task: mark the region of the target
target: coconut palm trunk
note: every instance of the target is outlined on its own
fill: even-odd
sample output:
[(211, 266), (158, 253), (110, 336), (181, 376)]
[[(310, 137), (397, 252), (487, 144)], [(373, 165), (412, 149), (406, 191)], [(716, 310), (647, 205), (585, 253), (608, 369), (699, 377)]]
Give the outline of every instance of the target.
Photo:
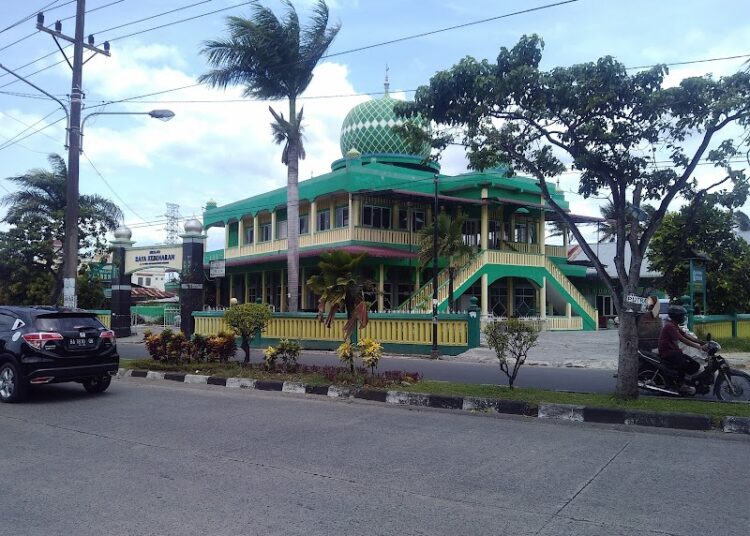
[[(287, 251), (288, 279), (287, 289), (289, 294), (288, 311), (293, 312), (298, 312), (299, 262), (299, 189), (298, 185), (299, 173), (299, 135), (300, 131), (296, 111), (296, 99), (289, 99), (289, 112), (291, 131), (288, 141), (289, 147), (287, 170), (287, 225), (288, 247)], [(317, 222), (310, 222), (311, 227)]]

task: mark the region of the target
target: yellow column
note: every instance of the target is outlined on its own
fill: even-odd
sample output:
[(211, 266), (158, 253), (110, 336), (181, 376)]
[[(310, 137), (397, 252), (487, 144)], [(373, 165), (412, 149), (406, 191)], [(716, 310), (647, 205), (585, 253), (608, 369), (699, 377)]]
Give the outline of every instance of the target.
[(311, 236), (314, 235), (317, 230), (317, 202), (314, 200), (310, 202), (310, 206), (309, 227)]
[(284, 271), (283, 268), (280, 272), (280, 300), (279, 304), (280, 304), (279, 308), (280, 312), (285, 312), (286, 310), (287, 290), (287, 286), (285, 280)]
[(419, 290), (421, 288), (420, 275), (420, 271), (418, 267), (416, 267), (415, 270), (415, 292)]
[(538, 233), (539, 239), (540, 251), (543, 255), (546, 253), (545, 246), (545, 234), (546, 230), (545, 221), (545, 213), (542, 209), (539, 222), (539, 229)]
[(244, 275), (244, 303), (249, 303), (249, 276), (251, 275), (247, 271)]
[(489, 221), (489, 207), (486, 200), (488, 196), (488, 192), (487, 188), (482, 188), (481, 193), (483, 204), (481, 208), (480, 242), (480, 246), (481, 250), (488, 250)]
[(489, 313), (489, 292), (488, 275), (484, 273), (481, 277), (481, 296), (480, 303), (481, 315), (486, 317)]
[(336, 228), (336, 199), (335, 197), (331, 197), (330, 202), (330, 228), (332, 229)]
[(384, 274), (385, 270), (383, 264), (380, 264), (379, 269), (378, 292), (378, 311), (383, 313), (384, 307)]
[(571, 318), (572, 316), (572, 308), (570, 303), (566, 303), (565, 310), (565, 314), (567, 318)]
[(397, 230), (399, 229), (399, 205), (398, 203), (394, 203), (392, 207), (391, 214), (391, 220), (392, 218), (391, 227), (392, 229)]
[(277, 213), (275, 209), (271, 214), (271, 241), (273, 241), (277, 239)]
[(266, 276), (266, 272), (262, 270), (261, 277), (261, 285), (262, 287), (261, 291), (262, 303), (264, 304), (268, 304), (267, 285)]
[(238, 220), (238, 246), (240, 247), (245, 244), (244, 243), (244, 223), (242, 218), (241, 216)]
[(259, 240), (259, 218), (257, 214), (253, 217), (253, 228), (254, 244), (257, 244)]
[(229, 297), (230, 301), (234, 296), (234, 274), (230, 274), (229, 279)]
[(308, 308), (307, 299), (307, 292), (306, 273), (305, 268), (301, 266), (300, 270), (301, 274), (300, 273), (301, 290), (302, 294), (300, 308), (304, 309)]
[(546, 276), (542, 278), (542, 285), (539, 291), (540, 315), (541, 319), (546, 319), (547, 308), (546, 297)]
[(507, 282), (508, 295), (507, 312), (507, 317), (512, 317), (514, 310), (514, 278), (510, 277)]
[(352, 237), (355, 224), (354, 209), (355, 205), (355, 201), (353, 196), (350, 192), (349, 197), (349, 225), (350, 237)]

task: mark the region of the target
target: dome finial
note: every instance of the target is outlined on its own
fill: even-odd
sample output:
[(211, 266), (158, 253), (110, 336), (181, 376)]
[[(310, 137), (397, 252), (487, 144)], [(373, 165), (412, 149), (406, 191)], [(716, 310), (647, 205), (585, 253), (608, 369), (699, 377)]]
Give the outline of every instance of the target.
[(388, 64), (386, 64), (385, 74), (384, 91), (385, 96), (389, 96), (389, 89), (390, 85), (388, 76), (389, 68)]

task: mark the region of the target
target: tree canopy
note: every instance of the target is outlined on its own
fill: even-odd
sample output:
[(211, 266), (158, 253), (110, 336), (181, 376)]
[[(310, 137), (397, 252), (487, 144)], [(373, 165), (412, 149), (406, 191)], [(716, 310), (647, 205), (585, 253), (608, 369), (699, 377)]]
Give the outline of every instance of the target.
[[(636, 291), (644, 255), (670, 204), (678, 195), (690, 202), (711, 190), (721, 189), (715, 198), (730, 209), (743, 205), (749, 186), (744, 172), (732, 168), (732, 160), (742, 149), (723, 129), (732, 124), (748, 129), (750, 113), (750, 72), (741, 72), (717, 79), (710, 76), (685, 78), (677, 86), (665, 87), (665, 65), (631, 73), (625, 66), (608, 55), (592, 62), (545, 70), (540, 67), (544, 42), (536, 35), (523, 37), (511, 50), (503, 46), (494, 62), (466, 57), (450, 69), (435, 74), (428, 85), (418, 88), (414, 102), (401, 105), (398, 112), (406, 116), (421, 115), (441, 125), (460, 129), (471, 168), (482, 170), (505, 164), (536, 178), (546, 202), (569, 227), (608, 288), (621, 319), (617, 394), (624, 397), (637, 397), (637, 337), (634, 315), (627, 313), (625, 296)], [(585, 198), (596, 196), (611, 198), (614, 208), (617, 281), (611, 280), (573, 219), (552, 197), (547, 182), (569, 168), (580, 172), (578, 192)], [(710, 162), (723, 172), (713, 184), (698, 183), (695, 177), (697, 165)], [(654, 204), (654, 214), (645, 216), (644, 204)], [(445, 139), (437, 139), (435, 146), (445, 147)], [(627, 246), (633, 252), (628, 258), (625, 254)]]

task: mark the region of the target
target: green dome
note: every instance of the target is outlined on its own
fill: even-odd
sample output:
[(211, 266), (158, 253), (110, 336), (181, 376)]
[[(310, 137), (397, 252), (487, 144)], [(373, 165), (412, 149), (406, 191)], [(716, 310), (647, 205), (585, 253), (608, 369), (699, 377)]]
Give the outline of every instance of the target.
[[(344, 157), (350, 150), (355, 149), (362, 154), (378, 154), (411, 155), (404, 140), (391, 127), (404, 125), (404, 119), (397, 116), (394, 111), (394, 106), (398, 101), (394, 99), (386, 92), (382, 98), (370, 100), (354, 107), (347, 115), (342, 125), (340, 141), (341, 152)], [(416, 156), (427, 158), (430, 153), (430, 146), (426, 143)]]

